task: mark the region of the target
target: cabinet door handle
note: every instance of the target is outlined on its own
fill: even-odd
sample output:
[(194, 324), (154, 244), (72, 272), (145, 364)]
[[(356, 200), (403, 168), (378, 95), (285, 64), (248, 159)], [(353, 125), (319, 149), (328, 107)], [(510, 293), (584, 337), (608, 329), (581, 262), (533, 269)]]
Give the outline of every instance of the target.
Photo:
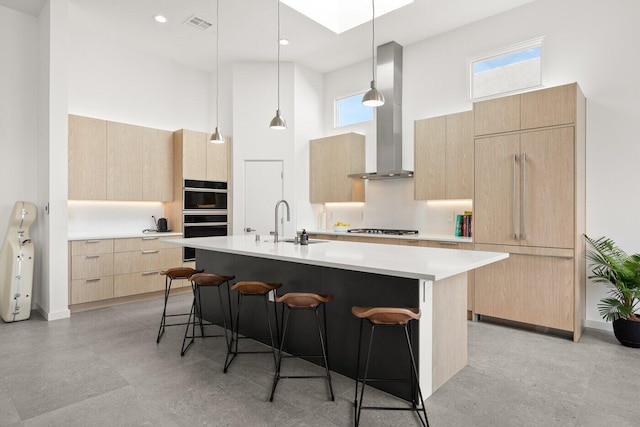
[(86, 282), (91, 282), (98, 281), (102, 280), (98, 277), (96, 278), (90, 278), (86, 279)]
[(99, 258), (101, 256), (99, 255), (87, 255), (86, 258), (87, 259)]
[(86, 243), (89, 244), (99, 243), (101, 241), (99, 240), (87, 240)]
[(152, 254), (157, 253), (160, 251), (158, 250), (144, 250), (143, 249), (142, 254)]
[(521, 222), (520, 226), (521, 230), (521, 240), (527, 240), (526, 233), (526, 180), (526, 152), (522, 152), (521, 156), (522, 172), (522, 185), (521, 208)]
[(440, 242), (435, 242), (440, 245), (444, 245), (457, 246), (458, 244), (458, 242), (438, 241)]
[(143, 272), (142, 274), (143, 276), (154, 275), (159, 273), (159, 271), (150, 271), (148, 272)]
[(517, 186), (517, 154), (514, 154), (513, 157), (512, 180), (513, 189), (512, 200), (512, 229), (513, 239), (517, 240), (518, 238), (516, 226), (517, 215), (516, 217), (517, 203), (517, 194), (516, 190)]
[(142, 240), (158, 240), (158, 237), (143, 237)]

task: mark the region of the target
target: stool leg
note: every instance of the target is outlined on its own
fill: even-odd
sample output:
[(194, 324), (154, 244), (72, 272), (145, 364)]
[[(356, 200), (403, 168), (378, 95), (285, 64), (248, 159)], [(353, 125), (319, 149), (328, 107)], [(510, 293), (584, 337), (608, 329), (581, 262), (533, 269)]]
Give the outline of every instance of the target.
[[(242, 294), (238, 292), (237, 303), (238, 301), (236, 316), (234, 325), (232, 329), (231, 340), (231, 344), (229, 345), (224, 367), (222, 372), (226, 373), (231, 363), (235, 357), (238, 351), (238, 347), (239, 323), (239, 316), (241, 308), (242, 300)], [(232, 344), (234, 340), (235, 335), (235, 350), (232, 350)]]
[(172, 280), (167, 275), (165, 278), (165, 284), (164, 305), (163, 312), (158, 333), (157, 340), (158, 344), (163, 334), (165, 329), (166, 317), (166, 312), (167, 304), (171, 286)]
[(277, 384), (280, 378), (280, 374), (282, 359), (282, 353), (288, 325), (289, 316), (291, 310), (286, 310), (286, 315), (284, 315), (285, 308), (286, 304), (283, 304), (283, 331), (281, 337), (276, 366), (272, 388), (272, 390), (269, 401), (272, 402)]
[[(413, 375), (415, 375), (415, 378), (418, 378), (418, 374), (414, 356), (413, 354), (411, 342), (409, 333), (408, 328), (408, 323), (404, 325), (404, 327), (406, 340), (410, 354), (411, 362), (413, 371)], [(422, 405), (422, 411), (424, 415), (424, 421), (420, 414), (420, 408), (416, 408), (416, 413), (421, 422), (423, 426), (429, 427), (429, 424), (423, 397), (422, 395), (420, 386), (418, 381), (417, 385), (420, 402)]]
[(363, 378), (363, 382), (360, 397), (356, 421), (356, 426), (358, 426), (360, 421), (361, 412), (363, 403), (363, 399), (364, 391), (366, 386), (366, 382), (368, 371), (373, 338), (375, 330), (375, 325), (371, 324), (371, 334), (367, 354), (365, 365), (365, 369)]
[[(185, 331), (181, 352), (181, 356), (184, 356), (188, 348), (193, 344), (195, 335), (195, 326), (196, 320), (195, 316), (196, 306), (196, 293), (195, 286), (192, 282), (192, 289), (194, 296), (189, 316)], [(191, 341), (185, 346), (188, 335), (189, 328), (190, 324), (192, 327)]]
[(325, 323), (325, 327), (324, 340), (323, 338), (323, 334), (320, 323), (318, 311), (318, 307), (315, 308), (316, 321), (318, 329), (320, 340), (323, 358), (325, 367), (326, 377), (329, 385), (330, 397), (331, 401), (335, 401), (332, 385), (330, 373), (328, 364), (328, 360), (326, 346), (326, 313), (325, 306), (326, 305), (322, 304), (323, 308)]
[(202, 316), (201, 295), (200, 286), (196, 284), (196, 299), (197, 301), (196, 306), (196, 310), (197, 316), (199, 320), (199, 325), (202, 339), (203, 338), (205, 337), (204, 331), (204, 328)]
[[(277, 364), (278, 366), (276, 355), (276, 348), (273, 336), (273, 332), (268, 308), (269, 301), (268, 300), (268, 294), (264, 295), (265, 308), (265, 312), (267, 317), (267, 321), (269, 329), (271, 344), (273, 351), (274, 366), (277, 370)], [(276, 314), (276, 319), (277, 317), (277, 312)]]
[(231, 341), (228, 346), (231, 346), (231, 342), (233, 341), (233, 334), (234, 324), (232, 311), (231, 300), (231, 294), (230, 290), (231, 285), (230, 285), (229, 281), (226, 281), (227, 287), (227, 295), (229, 311), (230, 327), (232, 332), (231, 337)]
[(228, 335), (226, 319), (222, 299), (222, 293), (220, 287), (221, 286), (217, 286), (218, 290), (220, 303), (220, 308), (222, 316), (223, 325), (225, 337), (225, 341), (227, 345), (227, 350), (229, 350), (230, 343)]
[(355, 385), (354, 408), (354, 419), (356, 426), (358, 421), (358, 406), (359, 408), (358, 401), (359, 374), (361, 351), (362, 334), (363, 326), (363, 319), (360, 319), (359, 334), (358, 346), (357, 355), (356, 365), (355, 380)]

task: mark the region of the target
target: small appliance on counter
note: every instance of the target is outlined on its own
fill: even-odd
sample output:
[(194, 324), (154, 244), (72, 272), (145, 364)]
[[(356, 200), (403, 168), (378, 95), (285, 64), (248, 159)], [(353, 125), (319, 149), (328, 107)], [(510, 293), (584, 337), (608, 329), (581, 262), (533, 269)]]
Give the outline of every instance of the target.
[(154, 222), (156, 228), (154, 229), (147, 229), (143, 230), (143, 233), (147, 233), (158, 232), (160, 233), (169, 232), (173, 231), (168, 229), (168, 223), (166, 218), (160, 218), (156, 219), (156, 217), (152, 215), (152, 218)]

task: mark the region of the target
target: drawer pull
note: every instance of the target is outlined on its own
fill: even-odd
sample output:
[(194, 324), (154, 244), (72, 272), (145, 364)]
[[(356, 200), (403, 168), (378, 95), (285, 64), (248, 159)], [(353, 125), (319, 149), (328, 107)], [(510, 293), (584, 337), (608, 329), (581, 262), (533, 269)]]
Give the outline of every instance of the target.
[(86, 243), (89, 244), (98, 243), (101, 241), (99, 240), (87, 240)]
[(157, 253), (160, 251), (158, 250), (144, 250), (143, 249), (142, 254), (152, 254)]
[(453, 242), (443, 241), (439, 241), (441, 242), (436, 242), (437, 244), (446, 245), (457, 246), (458, 244), (458, 242)]
[(99, 255), (88, 255), (87, 254), (86, 259), (98, 258), (101, 256)]
[(142, 240), (158, 240), (158, 237), (143, 237)]
[(145, 276), (150, 275), (154, 275), (159, 273), (159, 271), (152, 271), (148, 272), (143, 272), (142, 275)]
[(102, 279), (98, 277), (95, 278), (90, 278), (86, 279), (86, 282), (90, 282), (99, 281)]

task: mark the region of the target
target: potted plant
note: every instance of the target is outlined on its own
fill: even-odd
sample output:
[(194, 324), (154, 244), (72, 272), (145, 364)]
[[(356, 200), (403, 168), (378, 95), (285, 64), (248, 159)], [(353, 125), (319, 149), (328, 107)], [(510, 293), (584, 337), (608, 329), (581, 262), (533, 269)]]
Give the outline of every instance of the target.
[(640, 254), (629, 255), (617, 246), (613, 240), (604, 237), (594, 240), (585, 235), (586, 240), (589, 246), (586, 255), (592, 275), (588, 277), (599, 283), (603, 283), (610, 288), (608, 297), (602, 299), (598, 305), (599, 311), (603, 319), (613, 322), (614, 334), (621, 344), (631, 347), (640, 348), (640, 316), (637, 312), (640, 307)]

